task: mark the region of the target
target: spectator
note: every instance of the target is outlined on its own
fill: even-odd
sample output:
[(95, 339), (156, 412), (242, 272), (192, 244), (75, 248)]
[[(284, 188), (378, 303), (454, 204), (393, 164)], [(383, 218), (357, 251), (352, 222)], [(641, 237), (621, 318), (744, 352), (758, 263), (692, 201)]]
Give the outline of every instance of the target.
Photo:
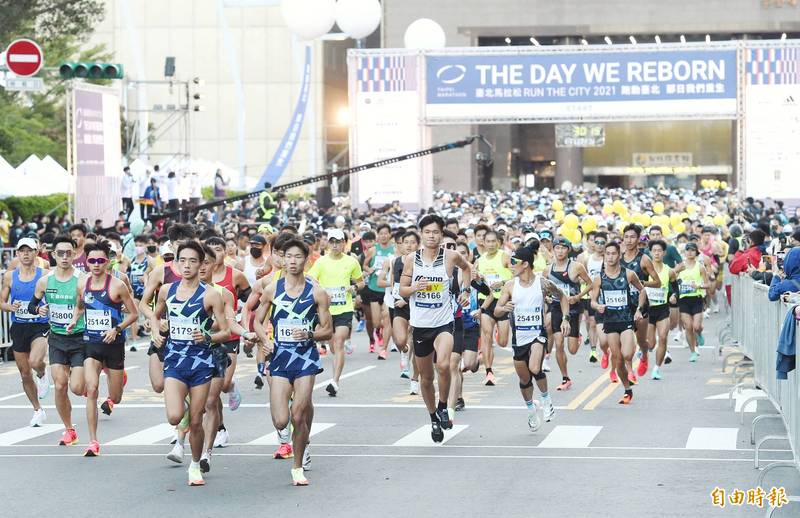
[(172, 212), (177, 211), (179, 207), (178, 188), (178, 180), (174, 171), (169, 171), (166, 182), (166, 194), (168, 202), (167, 211)]
[(160, 211), (160, 191), (157, 185), (157, 181), (154, 177), (150, 179), (150, 184), (144, 192), (141, 202), (146, 209), (143, 219), (149, 219), (152, 213)]
[(134, 194), (137, 189), (136, 181), (131, 172), (130, 167), (126, 166), (123, 170), (123, 176), (121, 182), (121, 191), (123, 207), (127, 219), (129, 218), (134, 209), (133, 200)]
[(10, 232), (12, 224), (8, 217), (8, 213), (5, 211), (0, 212), (0, 241), (2, 241), (2, 246), (9, 246)]
[(768, 298), (772, 301), (778, 301), (783, 293), (800, 292), (800, 247), (793, 247), (787, 252), (783, 261), (783, 270), (779, 269), (778, 260), (773, 260), (772, 264), (773, 274), (768, 293)]
[(745, 250), (738, 251), (731, 262), (729, 268), (730, 272), (735, 275), (746, 272), (750, 266), (757, 267), (761, 259), (762, 254), (761, 249), (765, 241), (766, 235), (761, 229), (755, 229), (750, 234), (748, 238), (750, 247)]
[(146, 221), (147, 219), (146, 214), (150, 213), (147, 208), (150, 204), (146, 202), (145, 194), (147, 190), (150, 186), (152, 177), (152, 172), (148, 169), (145, 174), (141, 179), (139, 183), (139, 193), (140, 215), (142, 220)]
[(215, 176), (214, 183), (214, 198), (218, 200), (226, 197), (226, 193), (225, 188), (228, 184), (225, 180), (220, 169), (217, 169)]

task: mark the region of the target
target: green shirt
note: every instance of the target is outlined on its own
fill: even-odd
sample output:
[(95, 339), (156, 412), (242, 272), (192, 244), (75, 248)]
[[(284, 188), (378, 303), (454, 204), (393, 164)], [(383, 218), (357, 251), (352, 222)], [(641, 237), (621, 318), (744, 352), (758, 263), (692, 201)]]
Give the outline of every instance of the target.
[[(77, 304), (77, 285), (80, 273), (75, 269), (72, 276), (66, 281), (61, 281), (56, 278), (56, 272), (54, 271), (47, 276), (47, 280), (44, 300), (48, 306), (50, 328), (53, 333), (61, 335), (67, 335), (66, 328), (68, 324), (72, 321)], [(85, 327), (83, 315), (81, 316), (73, 330), (73, 334), (79, 334), (83, 332)]]

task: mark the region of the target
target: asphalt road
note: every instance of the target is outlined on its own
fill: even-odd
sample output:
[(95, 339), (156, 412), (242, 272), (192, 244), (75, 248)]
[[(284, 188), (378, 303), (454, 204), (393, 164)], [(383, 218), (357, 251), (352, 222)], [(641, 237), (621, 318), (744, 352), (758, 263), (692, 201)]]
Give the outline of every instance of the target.
[[(635, 388), (634, 403), (626, 408), (617, 404), (623, 388), (609, 383), (607, 373), (588, 361), (587, 347), (569, 359), (574, 387), (565, 393), (553, 390), (560, 380), (554, 360), (549, 380), (556, 413), (554, 420), (531, 434), (509, 351), (498, 350), (495, 363), (496, 387), (482, 386), (482, 373), (465, 376), (466, 410), (458, 413), (443, 445), (434, 446), (430, 439), (429, 421), (420, 396), (408, 395), (408, 381), (400, 379), (399, 356), (394, 352), (385, 363), (366, 351), (366, 334), (355, 334), (356, 352), (348, 357), (339, 397), (331, 399), (323, 389), (331, 369), (330, 356), (324, 359), (326, 372), (317, 377), (316, 406), (309, 488), (290, 486), (290, 460), (272, 460), (274, 432), (268, 414), (267, 389), (254, 389), (255, 362), (241, 355), (236, 377), (245, 398), (237, 412), (223, 411), (231, 445), (215, 451), (204, 488), (187, 488), (185, 468), (164, 459), (170, 447), (161, 396), (150, 390), (145, 349), (127, 355), (129, 379), (123, 401), (109, 418), (100, 414), (101, 457), (82, 458), (87, 438), (83, 399), (73, 398), (75, 422), (81, 444), (69, 447), (55, 446), (62, 430), (57, 426), (37, 430), (26, 427), (31, 415), (14, 364), (0, 364), (0, 479), (7, 488), (0, 504), (1, 516), (179, 516), (224, 516), (279, 512), (299, 516), (403, 516), (424, 512), (465, 515), (595, 517), (615, 516), (718, 516), (729, 511), (738, 516), (761, 516), (766, 511), (752, 505), (713, 507), (711, 493), (717, 487), (730, 491), (753, 489), (757, 479), (748, 425), (742, 426), (726, 400), (731, 377), (721, 374), (715, 335), (724, 315), (715, 315), (707, 321), (707, 343), (697, 364), (688, 363), (688, 350), (670, 341), (674, 362), (662, 369), (664, 379), (652, 382), (647, 374)], [(775, 470), (768, 485), (785, 486), (788, 494), (799, 491), (796, 474)], [(790, 459), (787, 442), (773, 442), (762, 458)], [(44, 402), (49, 425), (59, 425), (51, 393)], [(759, 435), (780, 431), (778, 421), (768, 421), (759, 427)], [(798, 516), (798, 507), (776, 511), (776, 516)], [(770, 405), (760, 402), (750, 410), (768, 414)], [(746, 424), (757, 413), (746, 412)]]

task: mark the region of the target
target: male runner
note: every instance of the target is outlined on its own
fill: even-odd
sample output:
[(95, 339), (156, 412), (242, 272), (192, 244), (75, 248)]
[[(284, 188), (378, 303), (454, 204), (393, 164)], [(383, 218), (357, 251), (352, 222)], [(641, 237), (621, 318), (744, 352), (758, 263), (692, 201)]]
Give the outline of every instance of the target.
[[(67, 391), (68, 386), (75, 395), (83, 396), (85, 391), (84, 363), (86, 347), (82, 339), (83, 323), (81, 318), (73, 328), (71, 333), (67, 333), (66, 326), (71, 323), (78, 300), (77, 285), (81, 274), (72, 265), (76, 244), (69, 236), (57, 236), (53, 242), (53, 251), (56, 261), (56, 268), (48, 275), (37, 280), (35, 292), (28, 307), (29, 313), (49, 317), (50, 331), (48, 338), (49, 359), (55, 390), (55, 405), (65, 429), (58, 445), (72, 445), (78, 443), (78, 436), (73, 426), (71, 413), (72, 407)], [(40, 305), (44, 298), (45, 305)]]
[[(550, 422), (554, 414), (554, 408), (548, 392), (546, 373), (541, 369), (547, 343), (544, 323), (545, 295), (558, 300), (562, 315), (569, 315), (568, 296), (553, 283), (544, 277), (533, 272), (533, 266), (538, 250), (538, 242), (531, 245), (517, 249), (511, 259), (514, 279), (505, 283), (495, 309), (495, 313), (512, 313), (512, 344), (514, 355), (514, 366), (520, 381), (519, 386), (528, 411), (528, 426), (531, 431), (536, 431), (541, 425), (543, 419)], [(566, 316), (560, 320), (560, 335), (570, 335), (570, 318)], [(541, 393), (541, 408), (533, 400), (533, 382), (534, 378)]]
[[(106, 266), (109, 260), (110, 249), (106, 242), (95, 244), (87, 244), (85, 248), (86, 262), (91, 274), (84, 277), (77, 284), (78, 302), (71, 321), (66, 328), (68, 335), (85, 320), (85, 329), (82, 337), (86, 347), (86, 358), (84, 364), (84, 373), (86, 381), (86, 411), (90, 440), (84, 456), (93, 457), (100, 454), (100, 445), (97, 439), (97, 429), (98, 413), (97, 403), (100, 372), (105, 369), (108, 381), (109, 398), (102, 404), (109, 406), (103, 410), (109, 415), (113, 406), (121, 401), (123, 388), (123, 375), (125, 351), (125, 339), (124, 330), (138, 319), (138, 312), (131, 293), (123, 282), (109, 274)], [(122, 305), (129, 309), (123, 320)]]
[[(676, 247), (665, 240), (662, 228), (658, 225), (652, 225), (649, 230), (650, 241), (659, 240), (663, 240), (667, 245), (667, 250), (663, 257), (663, 263), (672, 270), (682, 261), (681, 254)], [(679, 314), (677, 301), (678, 297), (678, 291), (677, 278), (670, 282), (668, 294), (668, 305), (670, 309), (669, 330), (673, 330), (679, 328)], [(668, 348), (665, 353), (664, 360), (664, 364), (670, 364), (672, 360)]]
[(375, 245), (366, 250), (363, 263), (364, 269), (364, 274), (367, 279), (367, 286), (362, 295), (363, 302), (367, 304), (371, 315), (371, 320), (375, 335), (375, 339), (379, 348), (378, 358), (385, 360), (387, 356), (389, 336), (384, 337), (384, 331), (390, 327), (384, 318), (383, 309), (385, 289), (378, 286), (377, 281), (384, 261), (389, 260), (394, 253), (394, 247), (391, 241), (391, 227), (387, 224), (380, 224), (377, 229), (377, 241)]
[[(484, 253), (476, 261), (477, 269), (491, 289), (495, 299), (498, 299), (503, 286), (506, 281), (512, 278), (508, 255), (499, 248), (501, 244), (496, 231), (490, 230), (484, 235)], [(481, 330), (481, 345), (486, 373), (484, 384), (492, 387), (495, 383), (495, 378), (492, 370), (494, 334), (495, 326), (498, 330), (497, 342), (500, 347), (507, 347), (510, 328), (507, 315), (495, 316), (496, 300), (482, 311), (480, 324)], [(483, 301), (486, 297), (479, 293), (479, 300)]]
[(23, 389), (33, 408), (34, 412), (29, 425), (35, 427), (42, 426), (46, 419), (46, 413), (38, 401), (48, 396), (49, 384), (45, 363), (45, 355), (47, 346), (48, 318), (35, 311), (29, 312), (28, 307), (35, 293), (37, 282), (49, 272), (36, 266), (36, 257), (37, 243), (32, 238), (22, 238), (17, 242), (16, 249), (17, 267), (6, 271), (3, 275), (2, 286), (0, 293), (0, 309), (10, 312), (11, 325), (10, 334), (15, 361), (21, 378)]
[(678, 302), (682, 325), (685, 331), (687, 342), (691, 352), (688, 360), (693, 363), (699, 359), (699, 352), (697, 347), (701, 339), (703, 328), (703, 320), (705, 289), (709, 286), (711, 276), (706, 269), (698, 260), (698, 247), (696, 243), (690, 242), (686, 244), (684, 261), (674, 269), (679, 283), (679, 298)]
[[(164, 355), (165, 403), (168, 422), (176, 427), (184, 417), (186, 396), (189, 395), (189, 438), (192, 454), (192, 461), (188, 470), (188, 485), (193, 486), (204, 485), (200, 464), (204, 443), (204, 434), (202, 419), (215, 366), (210, 347), (210, 343), (224, 343), (230, 336), (229, 326), (225, 315), (223, 298), (220, 293), (200, 281), (199, 272), (205, 253), (200, 244), (195, 241), (187, 241), (178, 247), (177, 260), (181, 275), (181, 281), (161, 286), (151, 320), (152, 329), (161, 329), (161, 316), (166, 312), (169, 329), (168, 339), (158, 332), (152, 337), (156, 348), (167, 347)], [(219, 328), (217, 332), (210, 332), (212, 318)]]
[(670, 325), (669, 286), (676, 278), (673, 270), (664, 263), (664, 259), (667, 249), (667, 245), (665, 241), (659, 239), (650, 241), (648, 245), (654, 269), (660, 282), (660, 287), (650, 287), (646, 288), (649, 310), (648, 341), (656, 346), (656, 364), (653, 368), (651, 374), (652, 379), (661, 380), (660, 368), (664, 361), (667, 349), (667, 337)]
[[(143, 234), (134, 237), (135, 251), (135, 255), (130, 264), (128, 275), (134, 298), (137, 303), (141, 300), (145, 286), (145, 275), (149, 268), (150, 262), (147, 253), (148, 236)], [(135, 341), (139, 336), (139, 322), (137, 321), (131, 327), (132, 335)], [(145, 316), (141, 315), (142, 319)]]
[[(604, 264), (601, 273), (592, 283), (591, 304), (603, 318), (603, 330), (609, 345), (616, 372), (623, 385), (625, 392), (619, 403), (625, 405), (632, 403), (633, 394), (626, 365), (632, 361), (636, 345), (634, 323), (642, 319), (641, 308), (645, 301), (644, 287), (634, 271), (622, 268), (620, 264), (621, 248), (617, 242), (607, 242), (605, 246)], [(636, 288), (639, 298), (634, 314), (631, 303), (631, 286)], [(603, 303), (599, 302), (601, 294)]]
[[(333, 324), (329, 309), (329, 297), (322, 287), (316, 286), (304, 274), (304, 266), (309, 253), (307, 244), (297, 239), (291, 239), (284, 246), (284, 275), (275, 283), (270, 284), (264, 289), (254, 323), (255, 330), (264, 345), (267, 354), (272, 356), (269, 368), (272, 379), (270, 389), (270, 407), (273, 423), (276, 429), (283, 429), (291, 422), (293, 426), (293, 450), (295, 454), (291, 474), (293, 486), (305, 486), (309, 483), (304, 474), (305, 455), (314, 413), (312, 398), (315, 376), (322, 372), (318, 351), (314, 342), (331, 339), (333, 332)], [(268, 316), (274, 331), (274, 345), (268, 334), (264, 324)], [(289, 406), (290, 397), (292, 401), (291, 410)]]
[(419, 249), (420, 238), (418, 233), (412, 230), (408, 230), (403, 234), (401, 246), (398, 250), (399, 254), (391, 265), (392, 292), (395, 306), (392, 318), (392, 337), (394, 342), (400, 350), (401, 362), (401, 378), (410, 379), (410, 395), (420, 394), (419, 375), (414, 356), (413, 348), (408, 347), (410, 335), (410, 313), (409, 298), (400, 296), (400, 284), (405, 258)]
[[(594, 231), (587, 234), (588, 244), (586, 251), (579, 259), (582, 263), (592, 281), (600, 275), (603, 263), (605, 246), (607, 241), (607, 233), (600, 231)], [(588, 337), (591, 347), (589, 362), (594, 363), (598, 361), (596, 349), (599, 343), (602, 352), (601, 361), (601, 367), (604, 371), (608, 366), (609, 361), (608, 348), (607, 344), (604, 338), (601, 339), (602, 332), (597, 323), (596, 312), (589, 302), (588, 294), (585, 299), (585, 306), (587, 314), (587, 319)]]
[[(554, 262), (546, 269), (546, 278), (558, 287), (560, 292), (564, 293), (568, 301), (568, 313), (563, 313), (560, 298), (554, 297), (550, 305), (551, 320), (550, 330), (556, 350), (556, 357), (562, 376), (562, 383), (555, 389), (559, 391), (569, 390), (573, 384), (568, 374), (567, 365), (567, 357), (564, 347), (565, 337), (562, 333), (562, 321), (569, 320), (568, 348), (571, 355), (575, 355), (580, 347), (579, 335), (580, 329), (580, 300), (584, 293), (588, 293), (592, 280), (583, 264), (569, 258), (571, 247), (570, 241), (560, 236), (554, 239)], [(585, 288), (580, 289), (581, 282), (585, 283)]]
[[(456, 266), (470, 275), (470, 265), (456, 250), (446, 250), (440, 247), (443, 235), (444, 221), (440, 216), (429, 214), (420, 219), (419, 225), (422, 235), (422, 249), (405, 258), (400, 290), (400, 296), (410, 296), (410, 322), (413, 330), (414, 352), (421, 377), (421, 390), (432, 424), (432, 438), (434, 442), (442, 442), (444, 438), (443, 430), (452, 428), (447, 409), (450, 384), (449, 364), (453, 346), (453, 335), (454, 315), (449, 289), (450, 274)], [(438, 374), (439, 400), (435, 403), (433, 354), (436, 350), (436, 370)]]
[(86, 258), (84, 250), (84, 246), (86, 243), (87, 232), (86, 227), (82, 224), (78, 223), (70, 226), (68, 230), (70, 236), (76, 244), (75, 254), (72, 261), (73, 267), (81, 273), (87, 273)]
[(333, 371), (332, 381), (325, 387), (330, 397), (336, 397), (339, 391), (339, 384), (345, 361), (345, 341), (349, 339), (353, 320), (353, 297), (364, 285), (361, 267), (356, 259), (343, 253), (346, 243), (343, 231), (335, 228), (327, 231), (329, 245), (327, 254), (319, 258), (309, 270), (308, 275), (318, 281), (320, 285), (328, 294), (334, 331), (331, 343), (333, 351)]
[[(471, 282), (473, 280), (477, 280), (477, 272), (473, 269), (470, 281), (471, 285), (465, 289), (465, 299), (462, 306), (463, 337), (460, 343), (455, 341), (450, 363), (451, 377), (451, 387), (448, 405), (456, 411), (461, 411), (465, 409), (465, 401), (463, 397), (463, 373), (467, 371), (476, 372), (479, 368), (477, 355), (480, 336), (480, 327), (479, 323), (481, 308), (478, 302), (478, 286), (486, 296), (488, 303), (491, 304), (493, 297), (491, 290), (483, 283)], [(468, 244), (464, 242), (458, 242), (456, 249), (466, 261), (471, 263), (470, 258), (470, 250)]]

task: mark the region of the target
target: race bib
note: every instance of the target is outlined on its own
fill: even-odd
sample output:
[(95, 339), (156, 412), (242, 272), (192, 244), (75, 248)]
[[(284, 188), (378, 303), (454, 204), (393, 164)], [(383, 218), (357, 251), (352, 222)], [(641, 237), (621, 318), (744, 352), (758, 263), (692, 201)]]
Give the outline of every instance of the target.
[(33, 319), (38, 317), (38, 314), (32, 314), (28, 312), (28, 306), (30, 301), (25, 300), (16, 301), (21, 305), (16, 309), (14, 314), (17, 319)]
[(542, 328), (542, 316), (541, 311), (520, 309), (521, 308), (514, 308), (514, 322), (515, 328), (519, 331), (536, 330)]
[(655, 306), (662, 305), (666, 303), (666, 298), (667, 294), (665, 288), (657, 288), (647, 287), (646, 291), (648, 299), (651, 305)]
[(400, 284), (401, 283), (397, 282), (393, 284), (392, 291), (391, 293), (394, 298), (398, 300), (402, 298), (400, 295)]
[(605, 303), (607, 306), (615, 308), (622, 308), (628, 305), (628, 294), (623, 290), (604, 290), (603, 292)]
[(382, 269), (384, 263), (387, 258), (387, 256), (375, 255), (373, 263), (373, 267), (376, 272)]
[(68, 325), (71, 321), (74, 315), (74, 305), (68, 304), (49, 304), (49, 318), (51, 323), (64, 326)]
[(193, 333), (197, 327), (197, 323), (195, 318), (182, 316), (169, 316), (170, 339), (181, 341), (194, 341)]
[(486, 283), (491, 287), (494, 284), (501, 281), (501, 277), (499, 274), (495, 273), (487, 273), (485, 276)]
[(293, 337), (293, 331), (296, 329), (308, 330), (309, 328), (308, 324), (304, 321), (300, 319), (289, 319), (286, 318), (278, 320), (276, 332), (276, 341), (283, 343), (295, 343), (306, 342), (306, 339), (302, 339), (298, 340)]
[[(549, 279), (553, 282), (553, 283), (565, 296), (569, 297), (570, 295), (570, 286), (558, 280)], [(554, 295), (554, 300), (559, 300), (559, 299), (558, 295)]]
[(695, 283), (690, 281), (690, 282), (681, 281), (680, 285), (679, 283), (679, 288), (680, 294), (688, 294), (693, 292), (696, 290)]
[(112, 325), (111, 312), (107, 310), (99, 310), (86, 308), (86, 329), (90, 331), (101, 331), (103, 332), (111, 329)]
[(347, 303), (346, 297), (347, 293), (345, 287), (334, 287), (332, 288), (325, 288), (325, 289), (329, 296), (330, 300), (330, 305), (334, 306), (339, 305), (343, 305)]

